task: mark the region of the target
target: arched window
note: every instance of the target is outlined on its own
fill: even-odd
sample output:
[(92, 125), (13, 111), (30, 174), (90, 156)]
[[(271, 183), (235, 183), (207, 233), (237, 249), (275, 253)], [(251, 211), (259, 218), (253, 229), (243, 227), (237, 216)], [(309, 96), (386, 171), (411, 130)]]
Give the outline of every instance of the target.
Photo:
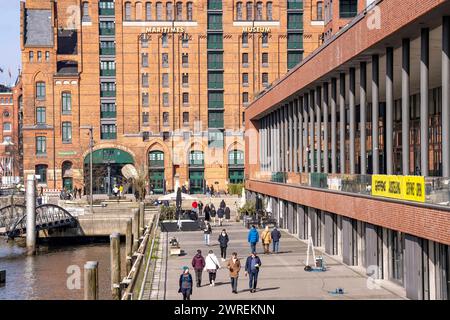
[(243, 10), (243, 6), (242, 2), (237, 2), (236, 7), (236, 19), (237, 21), (241, 21), (243, 19), (243, 15), (242, 10)]
[(45, 82), (37, 82), (36, 85), (36, 99), (39, 100), (44, 100), (46, 96), (46, 89)]
[(39, 177), (37, 180), (38, 183), (46, 183), (47, 181), (47, 170), (48, 166), (44, 164), (39, 164), (35, 166), (35, 174), (39, 176)]
[(173, 20), (173, 7), (172, 2), (167, 2), (166, 7), (166, 20)]
[(126, 2), (125, 5), (125, 19), (126, 21), (130, 21), (131, 19), (131, 4), (130, 2)]
[(142, 4), (141, 2), (137, 2), (135, 5), (135, 20), (142, 20), (142, 16), (143, 10)]
[(148, 21), (152, 20), (152, 3), (150, 2), (146, 2), (146, 20)]
[(192, 2), (188, 2), (187, 5), (187, 21), (192, 21), (193, 19), (193, 4)]
[(272, 21), (273, 19), (273, 4), (270, 0), (268, 3), (267, 1), (266, 8), (266, 18), (268, 21)]
[(256, 20), (262, 20), (263, 14), (263, 3), (261, 2), (257, 2), (256, 9)]
[(157, 2), (156, 5), (156, 20), (160, 21), (161, 19), (162, 21), (162, 10), (163, 6), (161, 2)]
[(177, 2), (176, 5), (176, 20), (180, 21), (183, 20), (183, 3), (181, 2)]
[(247, 2), (246, 7), (246, 20), (253, 20), (253, 3), (251, 2)]

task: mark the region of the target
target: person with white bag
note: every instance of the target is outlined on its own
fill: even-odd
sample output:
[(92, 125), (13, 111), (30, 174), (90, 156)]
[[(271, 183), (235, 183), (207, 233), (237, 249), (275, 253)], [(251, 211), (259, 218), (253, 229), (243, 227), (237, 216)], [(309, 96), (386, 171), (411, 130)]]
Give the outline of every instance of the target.
[(217, 270), (221, 268), (218, 260), (216, 256), (213, 252), (213, 250), (209, 250), (209, 252), (205, 260), (206, 265), (205, 266), (205, 271), (207, 271), (209, 275), (209, 278), (210, 286), (215, 286), (215, 282)]

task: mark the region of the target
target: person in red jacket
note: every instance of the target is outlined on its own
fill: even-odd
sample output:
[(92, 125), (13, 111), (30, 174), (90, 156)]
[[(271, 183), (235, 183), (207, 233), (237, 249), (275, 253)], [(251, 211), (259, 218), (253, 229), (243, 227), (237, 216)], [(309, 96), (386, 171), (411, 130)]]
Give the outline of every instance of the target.
[(202, 255), (201, 250), (197, 250), (197, 254), (193, 257), (192, 262), (192, 267), (194, 268), (196, 279), (197, 287), (201, 287), (202, 276), (202, 272), (205, 266), (205, 260), (203, 256)]

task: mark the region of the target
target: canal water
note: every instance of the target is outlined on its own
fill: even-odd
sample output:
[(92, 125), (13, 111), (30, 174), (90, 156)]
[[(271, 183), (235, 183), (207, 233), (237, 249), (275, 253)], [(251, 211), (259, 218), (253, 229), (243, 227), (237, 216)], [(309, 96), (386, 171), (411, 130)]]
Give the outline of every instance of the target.
[[(53, 243), (41, 244), (39, 252), (36, 256), (26, 257), (24, 244), (12, 241), (6, 242), (5, 238), (0, 238), (0, 270), (6, 270), (6, 284), (0, 287), (0, 300), (43, 300), (53, 300), (84, 299), (84, 280), (83, 269), (85, 262), (93, 260), (99, 262), (99, 296), (101, 300), (111, 299), (110, 270), (110, 251), (108, 239), (91, 241), (90, 243)], [(122, 244), (121, 251), (121, 261), (122, 279), (125, 275), (125, 248)]]

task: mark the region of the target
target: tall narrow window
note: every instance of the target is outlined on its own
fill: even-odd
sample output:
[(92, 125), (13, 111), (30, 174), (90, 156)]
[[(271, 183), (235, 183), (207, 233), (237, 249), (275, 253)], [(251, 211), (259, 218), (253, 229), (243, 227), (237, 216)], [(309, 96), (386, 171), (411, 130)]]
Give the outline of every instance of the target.
[(316, 19), (319, 20), (323, 20), (323, 2), (319, 2), (321, 1), (317, 2), (317, 14)]
[(249, 77), (248, 73), (243, 73), (242, 76), (242, 82), (243, 86), (247, 86), (249, 85), (248, 80), (249, 82)]
[(168, 37), (167, 33), (163, 33), (161, 37), (162, 47), (164, 48), (168, 47)]
[(135, 2), (135, 20), (140, 20), (138, 21), (142, 20), (142, 15), (143, 11), (142, 4), (141, 2), (137, 2), (136, 4)]
[(72, 141), (72, 126), (71, 122), (63, 122), (62, 125), (62, 142), (65, 143), (71, 143)]
[(162, 21), (162, 15), (163, 17), (162, 12), (163, 4), (161, 2), (157, 2), (156, 5), (156, 20), (160, 21), (161, 19)]
[(165, 126), (169, 126), (169, 113), (167, 112), (163, 112), (163, 125)]
[(264, 47), (268, 47), (268, 40), (269, 36), (268, 33), (264, 32), (266, 33), (262, 33), (261, 39), (262, 37), (262, 46)]
[(147, 88), (149, 87), (149, 78), (148, 73), (143, 73), (142, 76), (142, 87)]
[(148, 125), (149, 123), (149, 112), (143, 112), (142, 115), (142, 121), (144, 125)]
[(82, 5), (82, 21), (84, 22), (88, 22), (90, 21), (89, 12), (89, 4), (86, 0)]
[(40, 62), (42, 61), (42, 52), (41, 51), (37, 51), (37, 61)]
[(50, 61), (50, 53), (51, 52), (47, 51), (45, 53), (45, 61), (48, 62)]
[(242, 56), (242, 63), (243, 67), (248, 67), (249, 62), (248, 61), (248, 53), (243, 53)]
[(41, 155), (46, 154), (46, 137), (42, 136), (37, 136), (36, 139), (36, 153), (37, 155)]
[(267, 67), (269, 62), (268, 53), (262, 53), (262, 58), (261, 56), (262, 61), (262, 65), (263, 67)]
[(130, 21), (131, 19), (131, 4), (130, 2), (126, 2), (125, 5), (125, 19), (126, 21)]
[(183, 34), (182, 39), (182, 47), (184, 48), (188, 48), (189, 46), (189, 36), (187, 34)]
[(150, 2), (146, 2), (146, 20), (148, 21), (152, 20), (152, 3)]
[(144, 37), (141, 39), (141, 44), (142, 48), (148, 48), (148, 38)]
[(188, 67), (189, 65), (189, 57), (188, 53), (182, 53), (182, 66), (184, 67)]
[(142, 93), (142, 103), (143, 107), (148, 107), (149, 105), (149, 97), (148, 93)]
[(246, 20), (253, 20), (253, 3), (251, 2), (247, 2), (246, 7)]
[(162, 53), (162, 67), (168, 67), (169, 65), (169, 60), (168, 53)]
[(163, 106), (169, 106), (169, 93), (166, 93), (166, 92), (162, 94), (163, 100)]
[(242, 43), (243, 47), (247, 47), (248, 45), (248, 33), (243, 33), (242, 36)]
[(170, 20), (169, 21), (173, 20), (173, 6), (172, 2), (167, 2), (166, 7), (166, 20)]
[(257, 2), (256, 9), (256, 20), (262, 20), (263, 14), (263, 3), (261, 2)]
[(192, 2), (188, 2), (187, 5), (187, 21), (192, 21), (193, 19), (193, 4)]
[(184, 73), (182, 76), (182, 86), (184, 87), (188, 87), (189, 85), (189, 75), (188, 73)]
[(272, 21), (273, 19), (273, 3), (270, 1), (266, 3), (266, 18), (268, 21)]
[(168, 88), (169, 86), (169, 74), (167, 73), (163, 73), (162, 76), (162, 87), (164, 88)]
[(33, 62), (34, 60), (34, 52), (33, 51), (29, 51), (29, 62)]
[(249, 101), (249, 96), (248, 92), (243, 92), (242, 95), (242, 100), (243, 104), (247, 104)]
[(36, 85), (36, 99), (39, 100), (45, 100), (46, 96), (46, 91), (45, 82), (37, 82)]
[(177, 2), (176, 5), (176, 20), (180, 21), (183, 20), (183, 3), (181, 2)]
[(62, 114), (70, 114), (72, 105), (71, 104), (71, 93), (69, 92), (63, 92), (62, 95)]
[(189, 93), (185, 92), (182, 96), (183, 102), (184, 105), (188, 105), (189, 103)]
[(142, 67), (148, 67), (148, 54), (146, 53), (142, 53)]
[(268, 73), (262, 73), (262, 85), (265, 87), (269, 86), (269, 78)]
[(183, 125), (189, 125), (189, 112), (183, 112)]
[(242, 2), (237, 2), (236, 7), (236, 20), (239, 21), (243, 20), (243, 15), (242, 10), (243, 12), (243, 6)]
[(45, 107), (37, 107), (36, 110), (36, 124), (39, 125), (45, 125), (46, 123), (46, 111)]

